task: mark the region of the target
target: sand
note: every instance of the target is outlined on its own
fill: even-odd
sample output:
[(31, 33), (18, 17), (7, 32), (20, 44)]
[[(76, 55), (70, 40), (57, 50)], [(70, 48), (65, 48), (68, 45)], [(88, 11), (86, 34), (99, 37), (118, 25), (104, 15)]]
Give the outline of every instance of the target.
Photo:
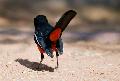
[[(31, 41), (28, 43), (23, 43), (5, 44), (1, 44), (0, 47), (0, 81), (120, 81), (120, 55), (119, 46), (115, 48), (103, 47), (100, 45), (91, 44), (83, 43), (84, 42), (69, 44), (71, 43), (65, 43), (64, 46), (64, 54), (60, 56), (59, 57), (59, 68), (56, 69), (56, 57), (52, 58), (48, 57), (45, 53), (45, 58), (42, 63), (43, 64), (39, 64), (40, 60), (40, 55), (38, 50), (37, 49), (36, 45), (35, 45), (33, 40), (29, 40)], [(39, 69), (38, 67), (39, 65)]]

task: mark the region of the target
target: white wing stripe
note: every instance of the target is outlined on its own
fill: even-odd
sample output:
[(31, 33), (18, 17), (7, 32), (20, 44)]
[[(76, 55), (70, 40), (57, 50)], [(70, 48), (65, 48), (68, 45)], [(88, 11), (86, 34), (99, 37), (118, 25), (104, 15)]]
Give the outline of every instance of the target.
[(36, 40), (39, 45), (41, 46), (37, 39), (37, 37), (35, 33), (34, 35)]

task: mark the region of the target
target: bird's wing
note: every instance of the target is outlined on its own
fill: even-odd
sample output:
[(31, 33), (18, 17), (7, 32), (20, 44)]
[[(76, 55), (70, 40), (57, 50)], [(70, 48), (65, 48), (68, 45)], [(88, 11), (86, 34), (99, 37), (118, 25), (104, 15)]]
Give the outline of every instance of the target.
[(35, 43), (41, 47), (41, 48), (45, 49), (46, 45), (45, 46), (44, 38), (40, 35), (35, 32), (34, 35), (34, 39)]
[(59, 38), (59, 39), (56, 43), (56, 47), (58, 51), (59, 54), (63, 54), (63, 43), (61, 38)]

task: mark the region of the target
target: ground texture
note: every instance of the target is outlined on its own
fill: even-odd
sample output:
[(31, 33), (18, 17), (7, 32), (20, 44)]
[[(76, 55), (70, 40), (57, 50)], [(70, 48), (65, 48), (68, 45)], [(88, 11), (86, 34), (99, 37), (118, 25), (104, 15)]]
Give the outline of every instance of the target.
[(45, 54), (45, 58), (42, 64), (39, 65), (40, 58), (40, 55), (38, 50), (37, 49), (36, 44), (35, 46), (33, 39), (32, 41), (28, 43), (24, 43), (6, 44), (1, 44), (0, 47), (0, 81), (45, 81), (120, 81), (120, 46), (118, 45), (103, 45), (99, 44), (91, 43), (80, 42), (71, 44), (69, 43), (65, 43), (64, 46), (64, 54), (60, 56), (59, 57), (59, 68), (57, 69), (55, 69), (56, 65), (56, 59), (55, 57), (52, 59), (46, 55)]

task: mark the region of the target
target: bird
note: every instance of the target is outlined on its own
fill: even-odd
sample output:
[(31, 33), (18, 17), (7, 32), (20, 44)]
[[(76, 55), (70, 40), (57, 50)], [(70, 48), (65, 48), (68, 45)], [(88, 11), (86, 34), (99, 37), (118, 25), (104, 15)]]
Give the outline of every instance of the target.
[(52, 26), (48, 21), (47, 17), (44, 15), (37, 15), (34, 19), (34, 24), (35, 28), (34, 35), (34, 40), (40, 53), (41, 53), (41, 60), (40, 62), (41, 64), (44, 58), (44, 55), (45, 53), (52, 58), (54, 57), (53, 52), (56, 52), (57, 64), (57, 69), (59, 65), (58, 60), (58, 56), (63, 54), (63, 42), (61, 37), (63, 32), (66, 28), (72, 19), (76, 16), (77, 12), (73, 10), (68, 10), (70, 11), (66, 11), (61, 17), (58, 21), (55, 26)]

